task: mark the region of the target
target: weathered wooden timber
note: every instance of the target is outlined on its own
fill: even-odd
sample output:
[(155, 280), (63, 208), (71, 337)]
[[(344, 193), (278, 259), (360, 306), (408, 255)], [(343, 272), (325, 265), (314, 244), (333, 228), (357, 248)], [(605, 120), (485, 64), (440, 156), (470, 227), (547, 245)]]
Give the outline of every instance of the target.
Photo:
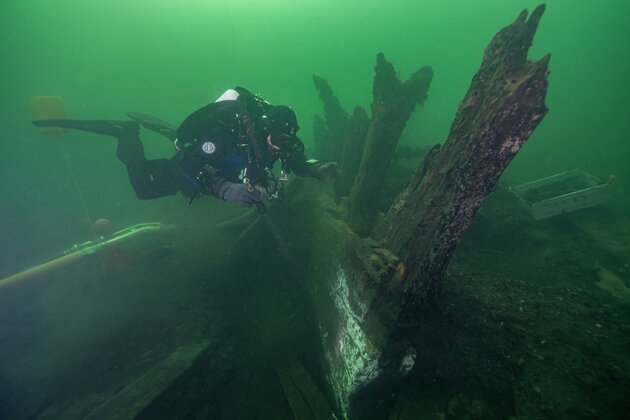
[(371, 230), (377, 216), (377, 206), (386, 174), (393, 154), (408, 119), (417, 104), (423, 104), (427, 97), (427, 92), (433, 76), (433, 70), (427, 66), (423, 67), (417, 71), (404, 83), (399, 80), (392, 64), (381, 54), (377, 55), (373, 88), (372, 114), (366, 138), (358, 173), (350, 193), (348, 203), (348, 223), (359, 235), (367, 235)]
[(342, 177), (338, 179), (335, 185), (336, 198), (340, 198), (349, 194), (359, 169), (370, 120), (368, 114), (364, 108), (357, 106), (348, 121), (346, 132), (346, 139), (343, 147), (341, 163), (341, 169)]
[(380, 184), (407, 118), (424, 88), (425, 94), (431, 71), (421, 69), (415, 76), (416, 88), (405, 92), (389, 64), (379, 55), (375, 81), (373, 110), (358, 176), (349, 198), (347, 212), (343, 202), (335, 203), (332, 185), (303, 181), (291, 185), (290, 201), (274, 209), (284, 222), (284, 229), (304, 261), (322, 337), (324, 370), (342, 416), (352, 416), (349, 402), (366, 385), (389, 374), (401, 375), (408, 369), (413, 353), (412, 349), (398, 348), (405, 338), (392, 335), (402, 315), (436, 295), (446, 268), (455, 248), (483, 200), (494, 190), (501, 174), (547, 112), (544, 102), (546, 96), (549, 55), (536, 62), (527, 62), (527, 53), (544, 9), (541, 5), (527, 18), (527, 12), (521, 13), (515, 21), (497, 33), (485, 51), (481, 67), (459, 107), (446, 141), (430, 150), (403, 191), (380, 222), (375, 226), (375, 198), (380, 192)]
[(346, 133), (348, 121), (348, 113), (342, 108), (338, 99), (333, 93), (332, 89), (326, 79), (313, 74), (313, 81), (320, 98), (324, 105), (324, 119), (316, 115), (315, 138), (315, 154), (321, 161), (336, 161), (340, 163), (342, 156), (342, 150), (346, 141)]
[(442, 147), (436, 146), (425, 158), (408, 185), (373, 232), (373, 237), (381, 242), (403, 261), (410, 288), (407, 302), (419, 302), (435, 294), (456, 245), (469, 225), (482, 202), (496, 187), (502, 173), (548, 111), (543, 102), (546, 96), (549, 55), (536, 62), (527, 61), (527, 54), (544, 9), (543, 5), (535, 9), (528, 20), (526, 11), (522, 12), (515, 22), (499, 31), (486, 49), (482, 64), (458, 110), (448, 136)]

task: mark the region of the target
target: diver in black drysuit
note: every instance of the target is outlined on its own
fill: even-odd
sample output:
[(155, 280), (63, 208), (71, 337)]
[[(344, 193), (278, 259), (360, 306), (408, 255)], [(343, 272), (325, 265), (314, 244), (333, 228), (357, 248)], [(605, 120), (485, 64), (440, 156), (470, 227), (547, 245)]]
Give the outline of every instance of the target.
[[(261, 211), (263, 198), (271, 199), (281, 197), (282, 183), (290, 171), (299, 176), (323, 179), (339, 176), (339, 168), (336, 162), (321, 163), (306, 159), (303, 142), (295, 135), (299, 129), (295, 112), (285, 105), (273, 106), (259, 97), (242, 88), (226, 91), (218, 100), (190, 114), (177, 129), (154, 117), (139, 113), (127, 113), (135, 121), (83, 120), (71, 120), (61, 119), (33, 121), (35, 125), (42, 127), (58, 127), (83, 130), (99, 134), (112, 135), (118, 139), (117, 157), (127, 168), (130, 181), (139, 199), (151, 199), (175, 194), (179, 191), (192, 201), (197, 195), (208, 194), (248, 208), (256, 204)], [(139, 125), (155, 131), (172, 140), (177, 153), (170, 159), (147, 160), (139, 136)], [(276, 162), (281, 165), (279, 178), (273, 175), (272, 168)]]

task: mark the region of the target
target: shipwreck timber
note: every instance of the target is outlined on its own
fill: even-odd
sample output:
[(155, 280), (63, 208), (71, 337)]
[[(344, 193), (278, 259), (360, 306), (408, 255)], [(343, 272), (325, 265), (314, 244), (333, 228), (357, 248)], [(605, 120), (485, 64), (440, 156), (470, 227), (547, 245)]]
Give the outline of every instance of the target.
[[(527, 61), (527, 54), (544, 9), (542, 4), (529, 16), (524, 10), (514, 22), (498, 32), (486, 49), (482, 63), (459, 107), (445, 142), (431, 149), (383, 218), (377, 222), (377, 207), (373, 204), (382, 187), (381, 183), (408, 117), (417, 104), (424, 102), (432, 75), (429, 67), (418, 70), (405, 84), (397, 80), (392, 65), (379, 53), (377, 61), (371, 119), (367, 122), (359, 107), (350, 118), (323, 79), (316, 78), (315, 83), (325, 104), (326, 120), (319, 118), (315, 138), (326, 138), (327, 128), (337, 138), (345, 136), (345, 144), (364, 144), (360, 163), (347, 161), (342, 148), (332, 149), (329, 143), (319, 146), (341, 162), (345, 180), (354, 179), (353, 185), (334, 188), (301, 181), (293, 184), (295, 199), (273, 210), (288, 222), (284, 228), (305, 262), (321, 332), (327, 378), (343, 416), (353, 416), (347, 409), (354, 393), (383, 374), (402, 375), (413, 366), (413, 349), (391, 343), (392, 334), (401, 315), (410, 313), (439, 292), (441, 280), (455, 248), (484, 199), (495, 189), (502, 173), (548, 111), (544, 104), (547, 87), (549, 55), (536, 62)], [(349, 196), (335, 203), (334, 196)], [(306, 218), (312, 221), (307, 226), (301, 222)], [(385, 91), (398, 93), (385, 97)]]

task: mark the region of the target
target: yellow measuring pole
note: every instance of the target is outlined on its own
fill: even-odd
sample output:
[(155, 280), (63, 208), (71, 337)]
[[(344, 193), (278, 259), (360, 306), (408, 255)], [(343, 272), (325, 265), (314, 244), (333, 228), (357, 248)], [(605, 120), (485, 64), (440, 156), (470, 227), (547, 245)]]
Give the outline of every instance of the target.
[(0, 293), (14, 286), (54, 272), (77, 262), (84, 256), (80, 251), (76, 251), (55, 259), (0, 280)]

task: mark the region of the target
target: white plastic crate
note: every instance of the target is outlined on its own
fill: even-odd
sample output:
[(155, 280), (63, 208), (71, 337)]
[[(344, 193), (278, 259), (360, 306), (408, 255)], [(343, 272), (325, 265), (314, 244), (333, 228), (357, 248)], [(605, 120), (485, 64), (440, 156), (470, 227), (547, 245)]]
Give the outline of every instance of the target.
[(610, 184), (583, 169), (575, 169), (516, 186), (511, 188), (528, 210), (534, 219), (539, 220), (565, 213), (572, 212), (604, 203), (608, 201)]

